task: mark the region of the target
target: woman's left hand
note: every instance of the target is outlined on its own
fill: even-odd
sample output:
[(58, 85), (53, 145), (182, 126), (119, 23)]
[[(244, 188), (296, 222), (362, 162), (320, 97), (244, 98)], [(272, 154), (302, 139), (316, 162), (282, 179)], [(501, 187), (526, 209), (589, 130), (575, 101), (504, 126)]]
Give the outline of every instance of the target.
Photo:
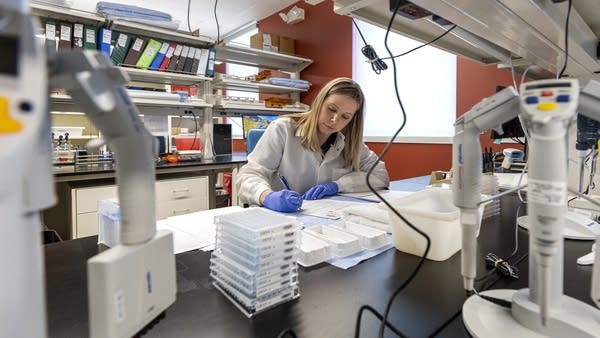
[(318, 184), (312, 187), (304, 193), (303, 198), (306, 200), (315, 200), (323, 198), (323, 197), (337, 194), (339, 189), (337, 183), (333, 182), (328, 182), (326, 183)]

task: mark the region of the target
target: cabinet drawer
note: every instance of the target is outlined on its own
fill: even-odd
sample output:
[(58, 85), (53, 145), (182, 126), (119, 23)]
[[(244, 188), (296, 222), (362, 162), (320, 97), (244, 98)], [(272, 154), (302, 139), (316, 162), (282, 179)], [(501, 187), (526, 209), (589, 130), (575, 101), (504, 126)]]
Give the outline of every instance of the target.
[(157, 205), (157, 219), (164, 219), (168, 217), (180, 215), (204, 210), (208, 210), (208, 199), (183, 199), (183, 200), (160, 202)]
[(183, 179), (163, 180), (156, 182), (156, 189), (157, 203), (159, 204), (162, 202), (201, 198), (208, 199), (208, 177), (196, 177), (198, 178)]
[(78, 214), (76, 218), (77, 222), (75, 238), (79, 238), (84, 237), (96, 235), (98, 234), (98, 216), (97, 212), (89, 212), (91, 213)]
[(111, 186), (83, 188), (74, 189), (76, 197), (75, 196), (76, 204), (75, 208), (77, 214), (85, 213), (90, 212), (96, 212), (98, 207), (97, 202), (100, 200), (117, 197), (117, 190), (116, 186), (112, 185)]

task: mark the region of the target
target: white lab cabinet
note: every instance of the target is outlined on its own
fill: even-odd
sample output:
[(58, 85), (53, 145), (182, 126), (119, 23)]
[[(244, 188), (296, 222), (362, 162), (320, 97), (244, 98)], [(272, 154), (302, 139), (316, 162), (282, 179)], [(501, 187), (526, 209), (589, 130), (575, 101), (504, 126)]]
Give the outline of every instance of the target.
[[(200, 177), (169, 179), (161, 180), (156, 182), (156, 214), (157, 220), (164, 219), (169, 217), (209, 209), (209, 181), (207, 176)], [(71, 233), (73, 238), (79, 238), (98, 234), (98, 201), (105, 199), (117, 197), (117, 189), (115, 185), (108, 185), (104, 186), (100, 186), (71, 189), (71, 213), (72, 223)]]

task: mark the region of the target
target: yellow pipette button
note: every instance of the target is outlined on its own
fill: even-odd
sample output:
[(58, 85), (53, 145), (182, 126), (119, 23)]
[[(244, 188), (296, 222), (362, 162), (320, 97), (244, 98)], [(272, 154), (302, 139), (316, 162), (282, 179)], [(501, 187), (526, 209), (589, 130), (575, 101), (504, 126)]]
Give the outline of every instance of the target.
[(9, 106), (7, 98), (0, 96), (0, 134), (15, 133), (21, 131), (23, 127), (21, 123), (17, 120), (12, 118), (9, 113)]
[(557, 105), (555, 102), (542, 102), (538, 104), (538, 109), (541, 111), (550, 111), (556, 109)]

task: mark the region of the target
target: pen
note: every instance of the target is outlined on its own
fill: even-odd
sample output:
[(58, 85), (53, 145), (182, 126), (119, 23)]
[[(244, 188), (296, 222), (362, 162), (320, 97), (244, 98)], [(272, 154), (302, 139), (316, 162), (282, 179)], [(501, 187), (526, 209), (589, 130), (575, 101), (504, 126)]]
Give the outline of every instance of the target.
[(285, 189), (290, 190), (291, 190), (289, 185), (287, 181), (284, 176), (278, 173), (278, 175), (277, 173), (279, 179), (283, 185)]

